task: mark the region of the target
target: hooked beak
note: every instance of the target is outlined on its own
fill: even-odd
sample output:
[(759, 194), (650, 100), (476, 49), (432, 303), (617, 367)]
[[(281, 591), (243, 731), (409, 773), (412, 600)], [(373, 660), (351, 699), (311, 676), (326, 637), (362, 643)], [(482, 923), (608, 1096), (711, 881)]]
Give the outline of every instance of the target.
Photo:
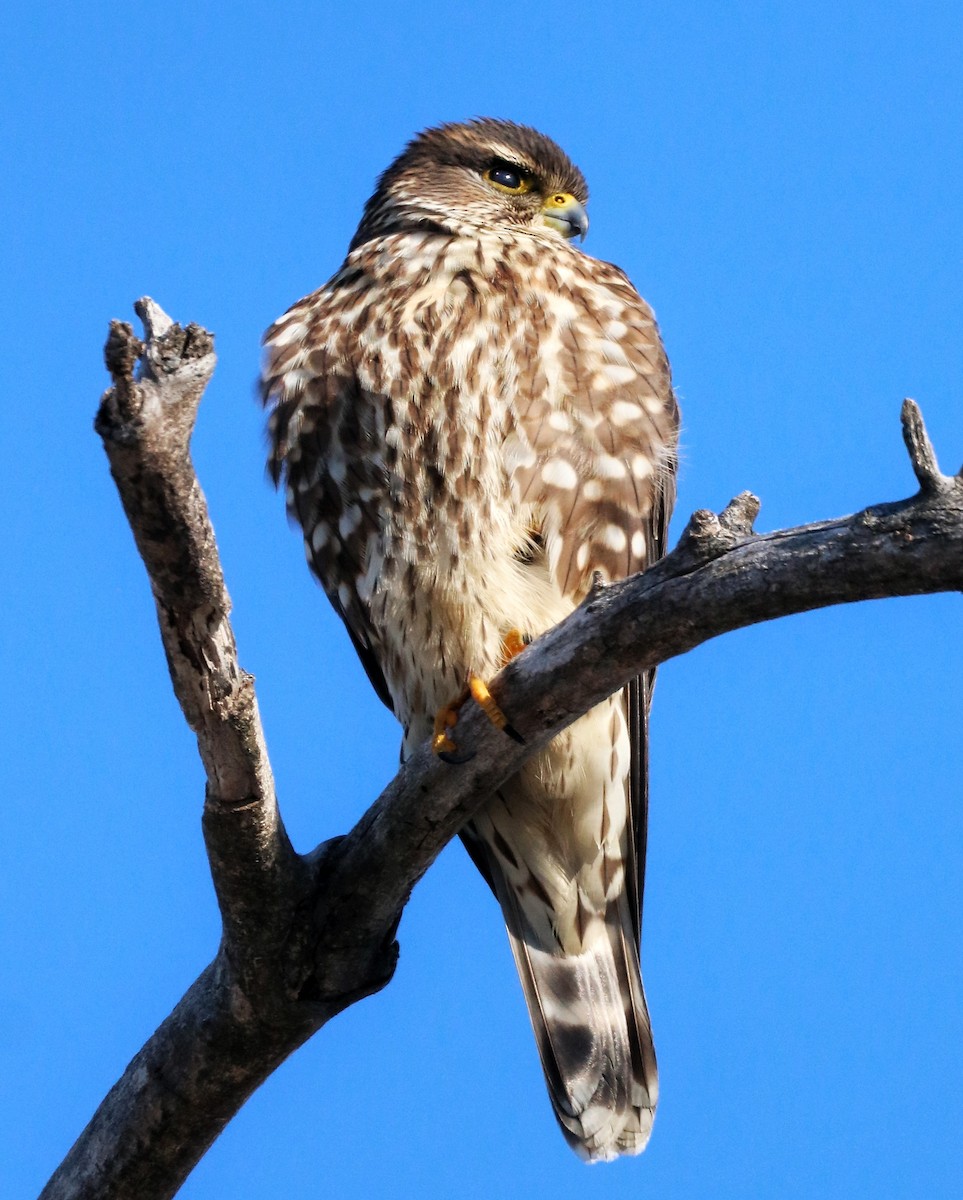
[(584, 206), (569, 193), (556, 193), (547, 198), (542, 207), (543, 222), (562, 233), (565, 237), (571, 239), (578, 235), (584, 241), (589, 225), (588, 217)]

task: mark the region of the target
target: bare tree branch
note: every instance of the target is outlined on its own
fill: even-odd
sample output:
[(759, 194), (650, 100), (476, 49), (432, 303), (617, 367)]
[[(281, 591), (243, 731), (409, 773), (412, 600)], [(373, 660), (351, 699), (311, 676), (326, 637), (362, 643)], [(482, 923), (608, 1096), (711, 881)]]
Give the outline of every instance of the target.
[(152, 587), (175, 694), (196, 737), (208, 778), (203, 831), (224, 926), (219, 954), (124, 1072), (41, 1195), (43, 1200), (85, 1197), (154, 1199), (171, 1196), (232, 1115), (279, 1063), (336, 1013), (390, 981), (398, 954), (394, 934), (412, 888), (446, 843), (494, 790), (557, 732), (634, 676), (729, 630), (819, 607), (879, 597), (963, 590), (963, 477), (941, 475), (917, 405), (907, 399), (902, 412), (904, 438), (921, 491), (905, 501), (875, 506), (849, 517), (756, 536), (752, 528), (760, 503), (748, 492), (736, 497), (721, 514), (696, 511), (673, 552), (642, 575), (592, 591), (582, 607), (506, 666), (491, 687), (525, 744), (508, 740), (476, 708), (467, 708), (456, 727), (459, 747), (474, 754), (465, 764), (449, 766), (421, 747), (349, 834), (300, 857), (292, 848), (281, 822), (251, 677), (239, 667), (224, 581), (206, 508), (188, 453), (198, 403), (214, 368), (213, 337), (195, 325), (178, 327), (148, 298), (134, 306), (145, 324), (145, 343), (125, 323), (113, 322), (105, 353), (113, 382), (95, 421)]

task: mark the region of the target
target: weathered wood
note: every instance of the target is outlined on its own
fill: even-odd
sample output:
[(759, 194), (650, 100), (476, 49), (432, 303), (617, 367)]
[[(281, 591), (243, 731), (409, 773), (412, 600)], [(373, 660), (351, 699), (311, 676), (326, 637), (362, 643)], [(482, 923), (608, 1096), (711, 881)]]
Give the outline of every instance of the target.
[(281, 822), (252, 680), (240, 667), (214, 535), (189, 456), (189, 441), (201, 396), (215, 364), (212, 335), (194, 325), (182, 329), (146, 298), (135, 306), (145, 325), (145, 343), (126, 324), (113, 323), (105, 354), (114, 385), (104, 396), (96, 422), (129, 521), (150, 579), (175, 693), (196, 738), (208, 778), (203, 830), (224, 927), (219, 954), (124, 1072), (47, 1186), (41, 1200), (151, 1200), (172, 1195), (242, 1102), (283, 1060), (336, 1013), (389, 982), (396, 960), (395, 930), (411, 890), (440, 851), (492, 792), (557, 732), (638, 674), (729, 630), (821, 607), (867, 599), (963, 589), (963, 477), (942, 475), (915, 403), (903, 405), (903, 435), (921, 491), (907, 500), (870, 507), (850, 517), (759, 535), (751, 529), (760, 504), (749, 492), (737, 497), (719, 514), (695, 512), (674, 551), (645, 573), (609, 586), (596, 586), (578, 610), (514, 659), (493, 681), (492, 690), (525, 744), (507, 739), (476, 708), (466, 708), (456, 727), (459, 750), (473, 755), (457, 767), (438, 760), (425, 745), (410, 759), (350, 833), (302, 857), (294, 853)]

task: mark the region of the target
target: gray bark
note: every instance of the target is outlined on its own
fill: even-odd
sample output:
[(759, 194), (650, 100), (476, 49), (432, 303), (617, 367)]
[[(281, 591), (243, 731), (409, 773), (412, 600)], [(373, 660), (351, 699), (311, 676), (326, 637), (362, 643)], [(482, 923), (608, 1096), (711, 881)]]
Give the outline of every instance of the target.
[(291, 1053), (339, 1011), (390, 981), (398, 956), (395, 932), (411, 890), (447, 842), (495, 789), (561, 729), (637, 675), (730, 630), (823, 606), (883, 597), (963, 590), (963, 475), (943, 476), (914, 402), (903, 402), (903, 434), (920, 490), (909, 499), (874, 506), (852, 516), (761, 535), (752, 532), (759, 501), (744, 492), (720, 514), (695, 512), (675, 549), (649, 571), (614, 585), (596, 587), (578, 610), (513, 660), (492, 682), (492, 691), (524, 743), (518, 744), (494, 728), (475, 706), (466, 706), (456, 726), (459, 751), (472, 757), (457, 766), (441, 761), (423, 745), (348, 834), (300, 857), (292, 848), (281, 821), (251, 678), (239, 665), (214, 535), (188, 450), (199, 401), (215, 365), (212, 335), (194, 325), (181, 329), (147, 298), (135, 306), (147, 333), (143, 342), (123, 323), (113, 322), (105, 354), (114, 385), (104, 394), (96, 422), (127, 517), (149, 576), (174, 690), (196, 738), (208, 780), (202, 825), (224, 928), (218, 954), (125, 1071), (42, 1192), (42, 1200), (135, 1198), (149, 1200), (172, 1196), (219, 1132), (257, 1086)]

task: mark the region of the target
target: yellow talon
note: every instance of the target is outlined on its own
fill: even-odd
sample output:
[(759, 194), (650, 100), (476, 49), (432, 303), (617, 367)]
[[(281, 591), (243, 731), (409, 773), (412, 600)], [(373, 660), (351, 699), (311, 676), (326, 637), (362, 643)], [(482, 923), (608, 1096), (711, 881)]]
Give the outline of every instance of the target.
[(468, 688), (472, 697), (496, 728), (504, 730), (509, 723), (491, 693), (486, 682), (477, 675), (470, 673), (468, 677)]
[(522, 744), (525, 740), (511, 724), (492, 695), (486, 682), (472, 672), (468, 678), (468, 687), (472, 697), (483, 711), (494, 726), (504, 732), (514, 740)]
[(443, 732), (439, 732), (434, 735), (432, 743), (432, 750), (437, 756), (442, 757), (452, 754), (457, 750), (456, 744)]
[(506, 664), (519, 654), (530, 644), (531, 639), (516, 628), (511, 628), (504, 636), (502, 643), (502, 665)]
[[(459, 711), (470, 695), (483, 711), (494, 726), (518, 742), (524, 744), (524, 739), (510, 723), (493, 696), (486, 682), (473, 672), (469, 672), (467, 686), (455, 700), (438, 710), (435, 716), (432, 743), (433, 752), (445, 761), (455, 763), (467, 762), (474, 754), (461, 757), (457, 756), (457, 745), (449, 734), (458, 721)], [(503, 641), (503, 662), (511, 661), (529, 642), (519, 631), (513, 629), (508, 632)]]
[(433, 752), (440, 757), (452, 756), (457, 749), (456, 745), (449, 736), (449, 731), (457, 724), (459, 710), (468, 697), (468, 691), (466, 688), (455, 700), (438, 710), (435, 716), (432, 746)]

